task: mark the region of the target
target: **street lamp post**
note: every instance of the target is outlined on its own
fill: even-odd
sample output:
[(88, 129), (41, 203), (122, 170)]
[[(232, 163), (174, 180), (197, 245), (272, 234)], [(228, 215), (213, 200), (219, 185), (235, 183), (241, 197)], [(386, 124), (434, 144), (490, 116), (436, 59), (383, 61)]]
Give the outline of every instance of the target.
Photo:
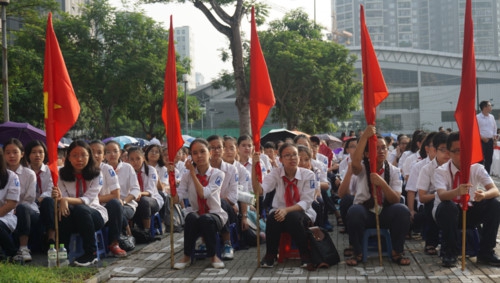
[(182, 77), (182, 79), (184, 83), (184, 87), (185, 105), (185, 133), (187, 136), (188, 132), (188, 105), (187, 92), (187, 88), (188, 76), (187, 74), (183, 74)]
[(4, 96), (3, 103), (4, 122), (10, 121), (9, 112), (9, 104), (8, 83), (8, 76), (7, 53), (7, 32), (6, 21), (7, 23), (6, 14), (6, 8), (9, 3), (9, 0), (0, 0), (1, 10), (2, 32), (2, 74), (3, 96)]

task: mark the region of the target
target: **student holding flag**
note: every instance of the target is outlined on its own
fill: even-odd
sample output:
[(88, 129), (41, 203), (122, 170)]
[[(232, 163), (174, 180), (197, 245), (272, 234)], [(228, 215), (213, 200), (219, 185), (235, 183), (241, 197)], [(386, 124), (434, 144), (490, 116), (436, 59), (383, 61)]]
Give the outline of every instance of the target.
[[(483, 165), (477, 163), (470, 166), (470, 178), (468, 183), (461, 183), (460, 179), (461, 163), (460, 133), (456, 132), (450, 134), (447, 140), (447, 147), (450, 157), (449, 161), (436, 169), (434, 176), (434, 184), (437, 194), (434, 205), (436, 207), (435, 218), (438, 225), (442, 232), (442, 247), (441, 249), (444, 254), (442, 264), (445, 267), (452, 267), (456, 265), (458, 252), (457, 244), (458, 240), (458, 234), (457, 230), (462, 219), (461, 209), (460, 205), (465, 203), (460, 199), (469, 193), (471, 202), (465, 202), (468, 206), (466, 213), (468, 226), (473, 226), (483, 224), (479, 253), (477, 258), (478, 262), (482, 262), (495, 266), (500, 266), (500, 258), (494, 251), (500, 220), (500, 203), (497, 198), (500, 194), (498, 189), (493, 181), (485, 169)], [(485, 190), (477, 189), (480, 184)]]

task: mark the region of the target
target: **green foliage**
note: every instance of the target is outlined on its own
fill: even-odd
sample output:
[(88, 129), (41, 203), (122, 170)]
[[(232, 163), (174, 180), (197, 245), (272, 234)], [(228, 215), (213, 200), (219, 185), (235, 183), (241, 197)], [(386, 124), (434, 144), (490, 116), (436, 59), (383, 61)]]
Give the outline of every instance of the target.
[(362, 84), (353, 80), (355, 58), (351, 56), (346, 48), (333, 42), (321, 40), (320, 27), (314, 25), (302, 10), (294, 10), (289, 13), (281, 20), (270, 23), (270, 29), (259, 34), (261, 44), (267, 64), (276, 99), (276, 106), (273, 116), (274, 120), (281, 123), (286, 122), (288, 129), (297, 129), (310, 133), (327, 132), (332, 129), (331, 118), (336, 117), (342, 119), (348, 117), (350, 112), (356, 109)]
[(2, 270), (2, 275), (0, 278), (0, 283), (32, 282), (34, 283), (57, 282), (65, 282), (70, 283), (82, 282), (89, 278), (98, 272), (97, 268), (82, 268), (66, 267), (47, 269), (49, 268), (29, 265), (23, 265), (25, 266), (1, 263), (0, 264), (0, 270)]

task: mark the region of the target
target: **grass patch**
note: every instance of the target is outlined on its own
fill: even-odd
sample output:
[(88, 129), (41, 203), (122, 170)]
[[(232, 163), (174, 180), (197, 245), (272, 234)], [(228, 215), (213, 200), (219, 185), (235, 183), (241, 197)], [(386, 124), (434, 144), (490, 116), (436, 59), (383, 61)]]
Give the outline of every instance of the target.
[(1, 272), (0, 279), (0, 283), (6, 282), (10, 283), (25, 282), (38, 282), (42, 283), (51, 282), (67, 282), (65, 283), (82, 282), (91, 277), (98, 272), (98, 268), (83, 268), (73, 267), (51, 268), (37, 266), (8, 264), (4, 263), (0, 263), (0, 268)]

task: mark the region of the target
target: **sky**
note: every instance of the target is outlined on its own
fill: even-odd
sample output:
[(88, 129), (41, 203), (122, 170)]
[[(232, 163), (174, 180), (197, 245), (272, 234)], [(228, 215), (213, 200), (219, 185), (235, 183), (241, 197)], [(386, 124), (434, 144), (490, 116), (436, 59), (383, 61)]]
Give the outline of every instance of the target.
[[(224, 64), (220, 59), (220, 49), (224, 48), (228, 49), (229, 43), (228, 39), (216, 30), (201, 11), (194, 7), (194, 5), (188, 1), (181, 5), (174, 0), (175, 3), (165, 4), (151, 4), (139, 6), (144, 10), (146, 15), (161, 23), (164, 28), (169, 29), (169, 17), (173, 14), (173, 22), (174, 28), (182, 26), (190, 26), (194, 39), (194, 71), (202, 74), (205, 78), (204, 82), (207, 83), (217, 77), (222, 70), (226, 70), (230, 71), (232, 67), (230, 62)], [(267, 3), (270, 8), (270, 12), (266, 22), (282, 18), (286, 12), (298, 8), (302, 8), (308, 14), (310, 19), (314, 20), (314, 4), (316, 1), (316, 22), (321, 25), (331, 29), (331, 0), (262, 0), (261, 2)], [(249, 38), (250, 34), (250, 18), (245, 17), (242, 22), (242, 26), (241, 30), (245, 34), (245, 38)], [(110, 4), (120, 9), (126, 9), (122, 5), (120, 0), (110, 0)], [(258, 26), (258, 30), (265, 30), (267, 26)], [(232, 15), (232, 11), (227, 13)]]

